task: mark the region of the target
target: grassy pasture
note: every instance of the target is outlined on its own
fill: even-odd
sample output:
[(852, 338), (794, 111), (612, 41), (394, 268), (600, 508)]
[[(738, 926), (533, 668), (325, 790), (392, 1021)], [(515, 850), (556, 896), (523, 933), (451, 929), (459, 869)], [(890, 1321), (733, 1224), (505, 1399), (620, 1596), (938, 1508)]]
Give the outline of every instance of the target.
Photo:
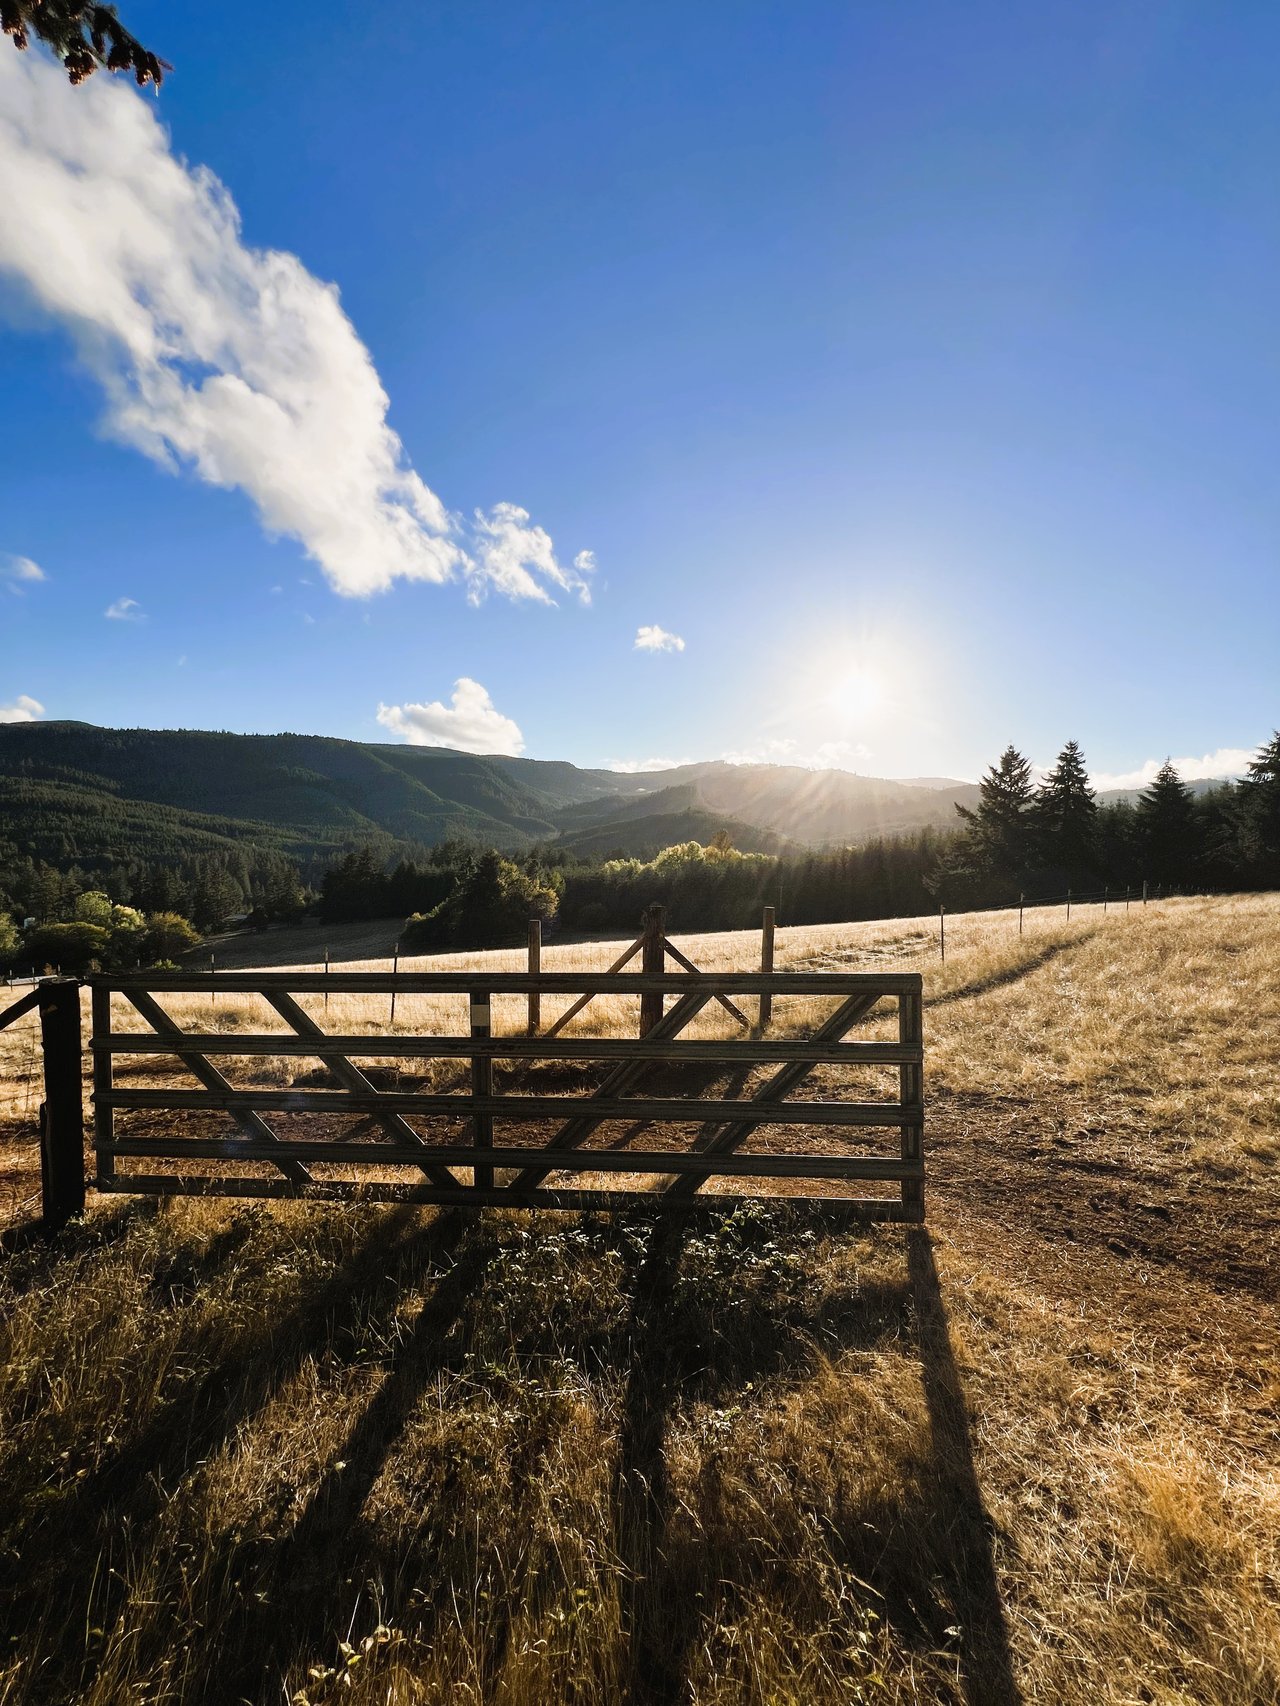
[[(1079, 914), (998, 914), (950, 919), (944, 967), (931, 920), (779, 931), (779, 966), (920, 967), (926, 974), (928, 1229), (848, 1234), (768, 1205), (677, 1228), (646, 1219), (177, 1203), (162, 1213), (111, 1199), (49, 1246), (20, 1236), (34, 1194), (32, 1027), (0, 1033), (0, 1174), (12, 1228), (0, 1279), (0, 1703), (428, 1702), (833, 1703), (838, 1702), (1269, 1703), (1280, 1697), (1280, 1341), (1277, 1168), (1280, 1157), (1280, 898), (1240, 897)], [(185, 1023), (267, 1029), (252, 1001), (170, 998)], [(747, 968), (759, 943), (733, 934), (678, 939), (700, 965)], [(401, 997), (397, 1030), (460, 1029), (459, 1010)], [(387, 1013), (333, 996), (328, 1028), (378, 1031)], [(594, 1002), (583, 1028), (630, 1031), (635, 1013), (622, 1000)], [(607, 945), (544, 949), (547, 969), (608, 963)], [(309, 1063), (275, 1056), (240, 1065), (282, 1083)], [(491, 954), (412, 963), (518, 968), (519, 955)]]

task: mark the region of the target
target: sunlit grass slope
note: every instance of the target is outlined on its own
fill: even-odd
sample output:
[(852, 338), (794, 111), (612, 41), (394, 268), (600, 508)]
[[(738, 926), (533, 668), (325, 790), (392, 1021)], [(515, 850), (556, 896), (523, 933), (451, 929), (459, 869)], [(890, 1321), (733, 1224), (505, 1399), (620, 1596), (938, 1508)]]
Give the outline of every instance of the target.
[[(644, 1219), (178, 1204), (162, 1215), (111, 1201), (53, 1243), (13, 1250), (0, 1265), (0, 1703), (376, 1703), (656, 1702), (697, 1706), (918, 1702), (1251, 1706), (1280, 1699), (1280, 1322), (1274, 1277), (1240, 1277), (1232, 1248), (1182, 1244), (1169, 1182), (1184, 1179), (1197, 1225), (1223, 1200), (1262, 1225), (1275, 1214), (1280, 903), (1260, 898), (1167, 903), (1123, 916), (1012, 915), (948, 919), (948, 962), (937, 963), (936, 920), (781, 932), (781, 963), (918, 964), (926, 973), (931, 1146), (930, 1227), (861, 1234), (757, 1208), (679, 1228)], [(1152, 1222), (1143, 1250), (1088, 1230), (1096, 1178), (1118, 1181)], [(1053, 1156), (1019, 1144), (1022, 1125), (1061, 1133), (1068, 1168), (1051, 1176), (1084, 1210), (1068, 1233), (1037, 1207)], [(700, 964), (750, 964), (750, 938), (680, 938)], [(332, 1009), (332, 1027), (378, 1026), (382, 1012)], [(261, 1023), (226, 1004), (220, 1023)]]

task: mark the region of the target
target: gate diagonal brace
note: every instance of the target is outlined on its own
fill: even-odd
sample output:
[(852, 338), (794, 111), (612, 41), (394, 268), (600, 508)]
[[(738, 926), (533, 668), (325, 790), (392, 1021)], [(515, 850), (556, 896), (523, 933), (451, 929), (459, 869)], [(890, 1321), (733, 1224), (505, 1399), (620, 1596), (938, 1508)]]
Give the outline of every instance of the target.
[[(683, 969), (698, 975), (703, 975), (700, 968), (664, 937), (663, 942), (664, 951)], [(733, 1018), (747, 1030), (751, 1030), (751, 1022), (741, 1010), (727, 997), (718, 993), (713, 997)]]
[[(264, 998), (301, 1038), (312, 1039), (323, 1038), (326, 1033), (291, 996), (283, 992), (265, 991)], [(325, 1065), (346, 1089), (377, 1093), (377, 1088), (359, 1068), (344, 1055), (326, 1057)], [(389, 1112), (379, 1112), (372, 1115), (388, 1136), (414, 1145), (429, 1154), (430, 1146), (402, 1116)], [(423, 1172), (436, 1184), (447, 1187), (460, 1185), (456, 1175), (447, 1168), (431, 1162), (424, 1157), (421, 1166)]]
[[(139, 1014), (150, 1023), (157, 1033), (174, 1040), (174, 1054), (208, 1090), (234, 1095), (234, 1087), (199, 1051), (181, 1046), (182, 1030), (152, 996), (141, 990), (126, 990), (126, 995)], [(231, 1109), (233, 1117), (250, 1136), (270, 1144), (279, 1142), (277, 1135), (255, 1111)], [(295, 1160), (273, 1162), (290, 1182), (303, 1185), (315, 1182), (305, 1165)]]
[[(851, 996), (815, 1032), (812, 1039), (815, 1043), (842, 1040), (849, 1029), (875, 1006), (881, 996), (877, 993)], [(752, 1106), (781, 1102), (812, 1073), (817, 1062), (802, 1062), (785, 1065), (749, 1101)], [(703, 1146), (695, 1150), (700, 1156), (732, 1153), (750, 1133), (757, 1129), (760, 1121), (738, 1122), (725, 1126)], [(654, 1194), (669, 1197), (689, 1197), (697, 1192), (705, 1180), (692, 1175), (681, 1175)]]
[[(648, 1032), (648, 1039), (656, 1041), (673, 1039), (712, 999), (710, 991), (695, 991), (680, 997), (673, 1006)], [(628, 1090), (651, 1062), (645, 1060), (623, 1062), (610, 1073), (583, 1105), (588, 1109), (592, 1100), (610, 1099)], [(604, 1121), (603, 1117), (593, 1117), (587, 1112), (568, 1121), (547, 1143), (547, 1149), (579, 1148)], [(524, 1169), (507, 1187), (514, 1192), (535, 1187), (555, 1168), (542, 1169)], [(691, 1118), (696, 1119), (696, 1102), (690, 1102)]]

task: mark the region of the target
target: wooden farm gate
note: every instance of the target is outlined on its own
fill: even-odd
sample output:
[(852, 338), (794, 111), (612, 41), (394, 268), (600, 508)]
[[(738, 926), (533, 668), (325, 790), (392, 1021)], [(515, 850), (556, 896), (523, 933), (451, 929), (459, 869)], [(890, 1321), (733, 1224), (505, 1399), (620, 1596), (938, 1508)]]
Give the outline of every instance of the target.
[[(924, 1216), (922, 979), (915, 973), (767, 972), (232, 972), (151, 972), (91, 977), (94, 1187), (111, 1192), (592, 1208), (691, 1204), (709, 1180), (739, 1183), (713, 1193), (718, 1204), (774, 1180), (835, 1183), (835, 1198), (883, 1220), (920, 1221)], [(46, 1061), (46, 1214), (64, 1220), (84, 1198), (78, 990), (72, 979), (42, 984)], [(647, 1029), (634, 1036), (493, 1034), (494, 1001), (566, 996), (637, 996)], [(322, 1027), (324, 997), (388, 998), (435, 997), (469, 1018), (451, 1034), (407, 1034), (400, 1030), (345, 1034)], [(797, 1098), (817, 1067), (872, 1068), (888, 1096)], [(774, 1008), (775, 1023), (744, 1036), (689, 1035), (691, 1023), (714, 1001), (738, 1009), (735, 997), (759, 1014)], [(294, 1057), (317, 1066), (305, 1082), (266, 1088), (238, 1081), (261, 1057)], [(234, 998), (258, 1000), (287, 1029), (216, 1029), (219, 1008)], [(850, 1038), (885, 997), (897, 1007), (893, 1035)], [(806, 998), (809, 1035), (780, 1034), (777, 1009), (794, 997)], [(450, 1088), (401, 1088), (406, 1073), (453, 1072)], [(892, 1194), (858, 1195), (849, 1188), (866, 1183), (892, 1186)], [(897, 1136), (892, 1148), (874, 1148), (875, 1132)], [(183, 1025), (163, 999), (181, 998)], [(394, 1077), (371, 1061), (401, 1063)], [(181, 1071), (195, 1088), (165, 1081)], [(120, 1026), (123, 1008), (141, 1021)]]

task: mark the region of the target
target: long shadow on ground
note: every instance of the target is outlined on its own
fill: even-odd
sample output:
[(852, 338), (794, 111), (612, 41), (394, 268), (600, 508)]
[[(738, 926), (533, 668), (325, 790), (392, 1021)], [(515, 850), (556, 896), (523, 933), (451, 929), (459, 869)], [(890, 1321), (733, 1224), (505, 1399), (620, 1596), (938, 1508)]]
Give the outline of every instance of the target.
[[(866, 1283), (821, 1324), (824, 1351), (866, 1349), (895, 1338), (912, 1342), (919, 1355), (929, 1426), (929, 1455), (902, 1501), (858, 1509), (831, 1542), (843, 1568), (877, 1596), (880, 1611), (907, 1647), (947, 1654), (960, 1676), (954, 1698), (968, 1706), (1020, 1706), (994, 1555), (994, 1531), (981, 1497), (961, 1380), (951, 1345), (939, 1276), (927, 1233), (914, 1228), (906, 1233), (907, 1274), (900, 1283)], [(802, 1373), (809, 1345), (779, 1335), (777, 1318), (739, 1319), (730, 1333), (705, 1332), (687, 1340), (676, 1299), (678, 1268), (687, 1230), (674, 1218), (655, 1227), (635, 1285), (630, 1354), (616, 1485), (617, 1550), (625, 1566), (624, 1625), (628, 1637), (627, 1706), (678, 1706), (689, 1698), (690, 1657), (708, 1636), (704, 1607), (714, 1599), (715, 1577), (696, 1555), (703, 1538), (678, 1533), (667, 1459), (667, 1441), (682, 1397), (729, 1398), (762, 1373)]]
[[(816, 1249), (789, 1241), (790, 1211), (705, 1222), (669, 1213), (645, 1222), (585, 1220), (564, 1234), (562, 1262), (607, 1256), (624, 1277), (609, 1307), (558, 1297), (518, 1256), (543, 1253), (552, 1234), (495, 1217), (445, 1213), (422, 1227), (408, 1209), (380, 1221), (367, 1243), (288, 1316), (247, 1332), (206, 1376), (163, 1408), (146, 1430), (69, 1489), (0, 1565), (0, 1598), (10, 1596), (5, 1622), (17, 1633), (56, 1595), (69, 1631), (60, 1650), (31, 1655), (41, 1678), (18, 1697), (30, 1703), (72, 1700), (92, 1685), (101, 1656), (76, 1638), (91, 1621), (107, 1628), (124, 1608), (124, 1567), (158, 1537), (168, 1501), (202, 1462), (230, 1447), (308, 1359), (344, 1358), (359, 1330), (390, 1323), (408, 1286), (424, 1291), (425, 1302), (408, 1330), (386, 1336), (379, 1374), (305, 1497), (263, 1512), (251, 1532), (209, 1537), (204, 1579), (242, 1584), (234, 1600), (216, 1599), (219, 1626), (203, 1635), (181, 1698), (191, 1706), (280, 1699), (282, 1682), (333, 1660), (336, 1637), (350, 1626), (364, 1583), (376, 1581), (381, 1617), (430, 1645), (484, 1578), (499, 1588), (479, 1635), (483, 1694), (501, 1689), (514, 1603), (546, 1607), (565, 1591), (545, 1548), (520, 1552), (521, 1527), (557, 1423), (531, 1406), (504, 1464), (501, 1508), (469, 1511), (475, 1534), (457, 1533), (459, 1488), (448, 1465), (416, 1481), (410, 1526), (385, 1528), (371, 1496), (426, 1404), (447, 1403), (455, 1376), (473, 1398), (489, 1382), (535, 1383), (549, 1356), (569, 1361), (621, 1398), (608, 1540), (620, 1566), (622, 1652), (617, 1699), (629, 1706), (678, 1706), (689, 1698), (693, 1672), (726, 1588), (714, 1550), (692, 1529), (673, 1492), (672, 1442), (695, 1403), (733, 1410), (746, 1394), (803, 1387), (822, 1357), (892, 1347), (918, 1353), (929, 1431), (924, 1462), (909, 1465), (900, 1493), (821, 1514), (827, 1545), (842, 1574), (870, 1594), (901, 1645), (924, 1656), (950, 1655), (937, 1698), (975, 1706), (1019, 1706), (989, 1518), (984, 1508), (939, 1277), (926, 1233), (906, 1232), (902, 1274), (865, 1280), (814, 1305), (800, 1261), (775, 1284), (762, 1252)], [(138, 1653), (164, 1654), (178, 1606), (167, 1594), (149, 1609), (133, 1604)], [(747, 1533), (734, 1537), (730, 1566), (763, 1584), (772, 1568)], [(510, 1573), (500, 1579), (484, 1550), (492, 1520), (516, 1530)], [(209, 1279), (178, 1264), (156, 1280), (178, 1294)], [(212, 1268), (234, 1247), (234, 1223), (203, 1257)]]

